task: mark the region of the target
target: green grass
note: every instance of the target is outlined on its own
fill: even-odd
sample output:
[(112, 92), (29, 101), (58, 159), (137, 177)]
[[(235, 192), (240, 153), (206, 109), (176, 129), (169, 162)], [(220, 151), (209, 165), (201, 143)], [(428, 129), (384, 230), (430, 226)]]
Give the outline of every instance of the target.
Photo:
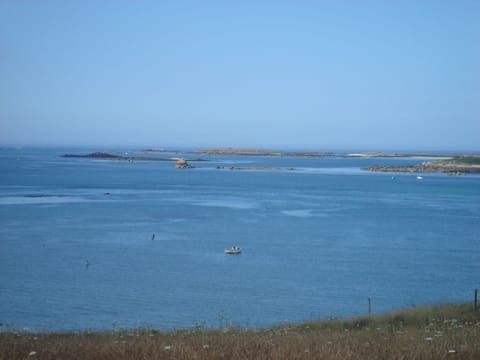
[(480, 156), (459, 156), (451, 159), (445, 160), (441, 160), (439, 161), (446, 164), (463, 165), (480, 165)]
[(459, 163), (473, 165), (480, 165), (480, 157), (472, 157), (464, 156), (466, 157), (462, 157), (454, 158), (454, 162), (455, 161)]
[(456, 304), (409, 309), (370, 318), (364, 317), (283, 325), (260, 330), (233, 328), (215, 329), (197, 329), (189, 331), (163, 332), (150, 329), (140, 329), (132, 331), (93, 332), (75, 333), (35, 333), (0, 332), (0, 359), (155, 359), (343, 359), (480, 359), (480, 313), (473, 311), (472, 304)]

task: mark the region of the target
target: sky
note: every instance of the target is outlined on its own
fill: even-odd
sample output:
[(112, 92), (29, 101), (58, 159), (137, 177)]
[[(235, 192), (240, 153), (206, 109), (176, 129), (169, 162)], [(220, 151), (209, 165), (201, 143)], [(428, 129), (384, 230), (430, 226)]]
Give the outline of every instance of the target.
[(480, 0), (329, 1), (315, 0), (267, 1), (188, 1), (0, 0), (0, 145), (198, 147), (223, 146), (286, 149), (431, 150), (480, 151)]

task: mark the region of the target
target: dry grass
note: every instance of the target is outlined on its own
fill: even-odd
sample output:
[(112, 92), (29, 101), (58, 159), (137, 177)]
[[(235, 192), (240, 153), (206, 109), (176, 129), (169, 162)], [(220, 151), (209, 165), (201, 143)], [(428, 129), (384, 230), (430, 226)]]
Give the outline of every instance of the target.
[(32, 333), (0, 332), (0, 359), (102, 359), (246, 359), (401, 359), (480, 359), (480, 312), (474, 312), (470, 304), (428, 307), (402, 311), (372, 318), (361, 318), (296, 324), (257, 330), (227, 328), (218, 330), (203, 329), (194, 331), (160, 332), (151, 329), (130, 331), (70, 333)]

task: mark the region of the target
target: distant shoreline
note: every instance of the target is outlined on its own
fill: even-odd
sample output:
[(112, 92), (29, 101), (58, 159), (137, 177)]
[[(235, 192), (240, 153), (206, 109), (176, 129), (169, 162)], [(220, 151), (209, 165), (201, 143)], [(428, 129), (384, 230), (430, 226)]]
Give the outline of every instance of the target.
[[(450, 155), (435, 153), (393, 153), (377, 152), (355, 153), (309, 152), (288, 152), (257, 149), (229, 148), (212, 148), (208, 149), (198, 150), (183, 153), (188, 154), (215, 156), (261, 156), (284, 157), (321, 158), (327, 157), (348, 158), (399, 158), (436, 159), (419, 164), (402, 166), (380, 165), (373, 165), (362, 169), (367, 171), (378, 172), (407, 173), (445, 173), (449, 175), (464, 175), (472, 173), (476, 173), (480, 174), (480, 155)], [(162, 161), (177, 162), (177, 168), (194, 168), (187, 162), (193, 162), (210, 161), (202, 158), (191, 159), (180, 157), (156, 157), (134, 156), (123, 156), (100, 151), (87, 154), (65, 154), (61, 157), (70, 158), (84, 158), (104, 160), (123, 161), (133, 162), (138, 161)], [(232, 166), (227, 168), (231, 170), (298, 170), (294, 168), (282, 168), (269, 165), (262, 166), (250, 166), (244, 167)], [(169, 151), (164, 149), (148, 149), (141, 152), (164, 153), (169, 153)], [(218, 166), (215, 169), (223, 169), (226, 167)], [(186, 165), (179, 165), (180, 162)]]
[(169, 157), (165, 158), (161, 157), (155, 157), (133, 156), (122, 156), (100, 151), (87, 154), (65, 154), (61, 157), (68, 158), (83, 158), (103, 160), (124, 161), (132, 162), (137, 161), (164, 161), (177, 162), (178, 160), (199, 161), (207, 161), (202, 159), (185, 159), (177, 157)]
[(424, 158), (451, 158), (459, 155), (428, 152), (401, 153), (395, 152), (358, 152), (354, 153), (348, 152), (333, 152), (327, 151), (323, 152), (319, 151), (281, 151), (253, 148), (233, 148), (228, 147), (224, 148), (211, 148), (195, 150), (192, 153), (206, 155), (223, 155), (246, 156), (264, 156), (287, 157), (322, 158), (320, 157), (348, 157), (359, 158), (357, 157), (370, 158), (384, 157), (391, 158), (411, 157)]
[[(218, 148), (209, 148), (183, 151), (160, 148), (141, 149), (140, 152), (155, 154), (167, 153), (174, 154), (220, 155), (243, 156), (261, 156), (284, 157), (323, 158), (324, 157), (355, 158), (423, 158), (428, 159), (433, 158), (442, 159), (446, 159), (471, 156), (477, 158), (480, 154), (473, 153), (471, 154), (428, 152), (387, 152), (381, 151), (359, 152), (310, 151), (294, 151), (274, 150), (255, 148), (246, 148), (220, 147)], [(132, 159), (137, 160), (141, 159), (146, 160), (159, 161), (163, 160), (170, 161), (174, 161), (178, 158), (140, 157), (128, 157), (112, 154), (102, 151), (98, 151), (86, 155), (70, 154), (63, 155), (63, 157), (96, 158), (119, 160)]]
[(365, 170), (377, 172), (412, 173), (444, 173), (450, 175), (464, 175), (472, 173), (480, 174), (480, 156), (458, 156), (446, 159), (432, 161), (410, 166), (392, 166), (378, 165), (370, 166), (364, 169)]

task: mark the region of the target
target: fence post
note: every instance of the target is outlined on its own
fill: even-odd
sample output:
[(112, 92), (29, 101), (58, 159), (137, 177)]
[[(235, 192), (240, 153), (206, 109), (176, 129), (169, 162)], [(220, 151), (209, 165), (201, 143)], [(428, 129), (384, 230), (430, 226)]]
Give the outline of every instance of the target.
[(478, 309), (478, 289), (475, 289), (474, 294), (474, 310), (477, 311)]

